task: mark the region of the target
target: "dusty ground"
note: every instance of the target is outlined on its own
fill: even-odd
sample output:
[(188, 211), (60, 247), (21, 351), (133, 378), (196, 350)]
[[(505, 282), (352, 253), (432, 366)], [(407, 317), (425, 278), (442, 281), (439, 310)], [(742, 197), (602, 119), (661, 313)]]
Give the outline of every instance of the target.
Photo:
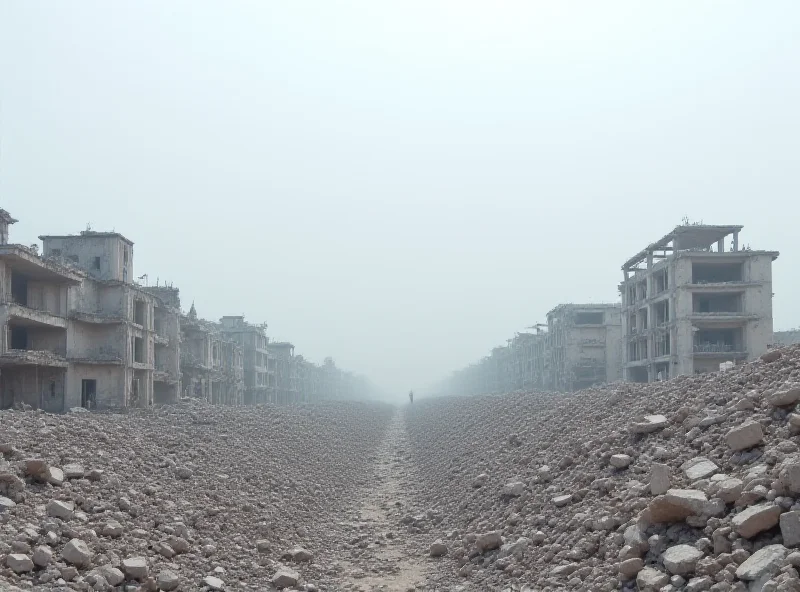
[(573, 394), (529, 393), (417, 401), (400, 409), (378, 404), (337, 402), (289, 407), (222, 408), (190, 403), (122, 415), (85, 413), (52, 415), (31, 411), (0, 411), (0, 589), (131, 591), (257, 590), (430, 592), (515, 591), (800, 592), (800, 346), (727, 372), (648, 385), (614, 385)]

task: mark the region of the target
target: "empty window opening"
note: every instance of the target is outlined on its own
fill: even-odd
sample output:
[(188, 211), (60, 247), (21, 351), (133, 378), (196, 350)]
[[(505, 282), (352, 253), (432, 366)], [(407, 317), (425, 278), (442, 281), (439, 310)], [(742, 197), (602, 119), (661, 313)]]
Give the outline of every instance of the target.
[(656, 334), (654, 343), (655, 351), (654, 353), (655, 357), (658, 357), (670, 355), (671, 351), (671, 343), (670, 335), (667, 333)]
[(79, 263), (79, 257), (76, 255), (69, 255), (67, 258), (76, 265), (80, 264)]
[(144, 351), (143, 338), (137, 337), (133, 337), (133, 344), (134, 362), (142, 364), (144, 363)]
[(81, 402), (81, 407), (88, 409), (96, 408), (96, 395), (97, 383), (96, 379), (82, 379)]
[(28, 279), (26, 276), (13, 272), (12, 273), (11, 283), (12, 297), (13, 302), (24, 306), (28, 306)]
[(628, 377), (631, 382), (642, 383), (648, 383), (648, 373), (646, 367), (635, 367), (628, 369)]
[(146, 320), (146, 302), (141, 300), (135, 300), (134, 305), (134, 322), (139, 325), (145, 326)]
[(663, 270), (655, 273), (653, 279), (654, 294), (660, 294), (668, 289), (668, 273), (667, 268)]
[(743, 351), (742, 328), (735, 329), (703, 329), (695, 331), (694, 340), (694, 351), (697, 353), (719, 353)]
[(575, 325), (599, 325), (603, 324), (604, 312), (578, 312), (575, 316)]
[(741, 306), (742, 294), (693, 294), (693, 311), (696, 313), (730, 313), (741, 312)]
[(655, 316), (655, 326), (662, 326), (668, 324), (670, 319), (669, 316), (669, 303), (665, 301), (656, 304), (654, 308)]
[(16, 326), (10, 326), (10, 345), (11, 349), (22, 350), (27, 350), (29, 346), (29, 342), (28, 331), (26, 327)]
[(61, 257), (62, 255), (62, 250), (60, 249), (51, 249), (50, 253), (52, 257)]
[(101, 259), (99, 256), (95, 256), (93, 260), (93, 269), (98, 270), (100, 270), (101, 266)]
[(715, 264), (693, 263), (692, 268), (692, 282), (696, 284), (716, 283), (737, 282), (742, 281), (743, 275), (743, 267), (741, 263)]
[(133, 378), (131, 385), (131, 406), (137, 406), (139, 402), (140, 392), (140, 383), (138, 378)]

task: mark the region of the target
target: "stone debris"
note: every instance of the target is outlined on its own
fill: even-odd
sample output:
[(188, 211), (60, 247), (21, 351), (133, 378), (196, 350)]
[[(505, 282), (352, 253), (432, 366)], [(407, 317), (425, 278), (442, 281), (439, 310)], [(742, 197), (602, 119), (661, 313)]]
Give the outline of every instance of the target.
[[(439, 510), (443, 518), (429, 540), (459, 532), (436, 570), (445, 570), (449, 561), (468, 589), (555, 592), (560, 590), (688, 592), (800, 592), (800, 551), (789, 561), (792, 552), (800, 548), (800, 408), (800, 346), (791, 346), (760, 360), (720, 372), (646, 384), (611, 384), (564, 395), (539, 392), (518, 392), (501, 395), (419, 400), (407, 421), (412, 450), (420, 474), (422, 503)], [(502, 554), (500, 546), (480, 553), (471, 537), (492, 530), (508, 542), (527, 537), (530, 542), (522, 559)], [(523, 497), (503, 496), (504, 484), (518, 481), (527, 484)], [(492, 476), (478, 488), (473, 487), (476, 473)], [(519, 445), (508, 446), (508, 434), (518, 434)]]
[(726, 434), (726, 441), (728, 445), (732, 450), (737, 451), (748, 449), (757, 445), (763, 440), (763, 430), (760, 423), (753, 421), (749, 421), (739, 426), (732, 429)]
[[(800, 592), (800, 394), (800, 347), (790, 347), (773, 356), (721, 372), (648, 384), (613, 384), (569, 394), (517, 392), (505, 395), (417, 400), (408, 413), (377, 404), (333, 402), (289, 407), (219, 408), (191, 401), (144, 411), (52, 415), (31, 411), (2, 411), (3, 439), (0, 451), (0, 589), (169, 592), (173, 590), (371, 590), (408, 573), (403, 590), (463, 592), (474, 590), (557, 592), (563, 590), (685, 592)], [(376, 452), (395, 424), (403, 434), (384, 457)], [(388, 478), (401, 462), (409, 473)], [(364, 492), (380, 490), (365, 507)]]
[[(301, 583), (305, 591), (337, 589), (343, 573), (335, 564), (344, 549), (350, 562), (371, 569), (358, 545), (348, 546), (352, 531), (339, 526), (343, 516), (352, 511), (362, 488), (368, 485), (376, 450), (395, 411), (384, 404), (334, 402), (282, 407), (224, 407), (191, 401), (145, 410), (130, 409), (123, 413), (76, 413), (54, 415), (33, 411), (0, 411), (3, 438), (0, 469), (0, 590), (17, 588), (47, 592), (67, 590), (145, 592), (163, 591), (268, 589), (271, 581), (290, 589)], [(434, 524), (424, 510), (416, 528)], [(449, 545), (452, 539), (438, 535), (427, 538)]]

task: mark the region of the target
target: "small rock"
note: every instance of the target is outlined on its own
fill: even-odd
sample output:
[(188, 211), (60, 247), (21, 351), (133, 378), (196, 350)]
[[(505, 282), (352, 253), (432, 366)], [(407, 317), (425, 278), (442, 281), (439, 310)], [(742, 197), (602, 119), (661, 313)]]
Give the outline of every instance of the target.
[(770, 502), (749, 507), (744, 510), (733, 517), (732, 524), (737, 534), (745, 538), (750, 538), (761, 532), (768, 530), (778, 524), (782, 512), (782, 508)]
[(626, 468), (632, 463), (632, 459), (629, 455), (625, 454), (616, 454), (611, 456), (609, 460), (609, 464), (613, 467), (619, 469)]
[(91, 562), (92, 554), (85, 542), (76, 538), (72, 538), (65, 546), (61, 553), (62, 558), (67, 562), (79, 567), (87, 567)]
[(521, 497), (525, 490), (525, 484), (522, 482), (511, 482), (506, 484), (505, 484), (501, 492), (501, 496), (506, 497)]
[(503, 542), (500, 532), (494, 531), (478, 536), (475, 543), (477, 548), (480, 553), (500, 548)]
[(33, 554), (32, 559), (34, 564), (39, 567), (47, 567), (50, 563), (52, 559), (53, 553), (52, 549), (45, 545), (41, 545), (36, 548)]
[(224, 582), (220, 578), (213, 576), (207, 576), (203, 579), (203, 583), (207, 586), (212, 590), (224, 590)]
[(173, 572), (167, 569), (160, 572), (157, 578), (156, 582), (159, 589), (165, 592), (170, 592), (177, 589), (180, 583), (180, 578)]
[(59, 518), (63, 520), (68, 520), (73, 517), (75, 506), (73, 502), (68, 502), (57, 500), (52, 500), (47, 504), (46, 509), (48, 516)]
[(650, 489), (652, 495), (661, 495), (667, 492), (670, 487), (670, 467), (667, 465), (659, 463), (652, 463), (650, 470)]
[(145, 557), (133, 557), (123, 560), (122, 564), (125, 575), (132, 579), (142, 581), (148, 577), (149, 573), (149, 566)]
[(782, 545), (769, 545), (757, 551), (740, 565), (736, 571), (736, 577), (742, 580), (748, 581), (761, 580), (766, 577), (773, 575), (779, 571), (788, 552), (788, 550)]
[(668, 419), (662, 415), (648, 415), (643, 418), (630, 424), (629, 429), (630, 432), (636, 434), (645, 434), (654, 432), (665, 428), (668, 424)]
[(662, 559), (664, 566), (670, 573), (683, 576), (694, 572), (698, 561), (704, 557), (703, 552), (690, 545), (682, 544), (668, 548), (663, 554)]
[(793, 511), (782, 514), (780, 517), (780, 527), (784, 546), (789, 547), (795, 547), (800, 545), (800, 511)]
[(753, 421), (749, 421), (731, 430), (726, 434), (726, 441), (730, 449), (736, 451), (748, 449), (758, 445), (763, 440), (763, 430), (760, 423)]
[(299, 574), (295, 571), (287, 568), (282, 568), (277, 571), (271, 580), (272, 584), (277, 588), (287, 588), (296, 585), (300, 578)]
[(447, 546), (439, 539), (431, 543), (429, 550), (429, 555), (432, 557), (440, 557), (446, 555), (448, 551)]
[(32, 571), (34, 568), (34, 563), (28, 555), (17, 553), (10, 553), (6, 559), (6, 565), (16, 573), (22, 573)]

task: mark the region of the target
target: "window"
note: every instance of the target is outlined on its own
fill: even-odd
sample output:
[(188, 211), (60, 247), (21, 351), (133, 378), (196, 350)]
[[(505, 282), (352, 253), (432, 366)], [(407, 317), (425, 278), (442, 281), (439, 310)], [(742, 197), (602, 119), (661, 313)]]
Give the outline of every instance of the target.
[(598, 325), (603, 324), (603, 312), (580, 312), (576, 313), (575, 322), (576, 325), (585, 325), (594, 324)]
[(101, 259), (99, 256), (95, 256), (97, 257), (94, 257), (93, 266), (94, 269), (99, 270), (101, 267)]
[(75, 264), (77, 265), (79, 262), (79, 257), (76, 255), (69, 255), (67, 258)]
[(51, 256), (56, 257), (61, 257), (62, 253), (62, 250), (60, 249), (52, 249), (51, 252)]

